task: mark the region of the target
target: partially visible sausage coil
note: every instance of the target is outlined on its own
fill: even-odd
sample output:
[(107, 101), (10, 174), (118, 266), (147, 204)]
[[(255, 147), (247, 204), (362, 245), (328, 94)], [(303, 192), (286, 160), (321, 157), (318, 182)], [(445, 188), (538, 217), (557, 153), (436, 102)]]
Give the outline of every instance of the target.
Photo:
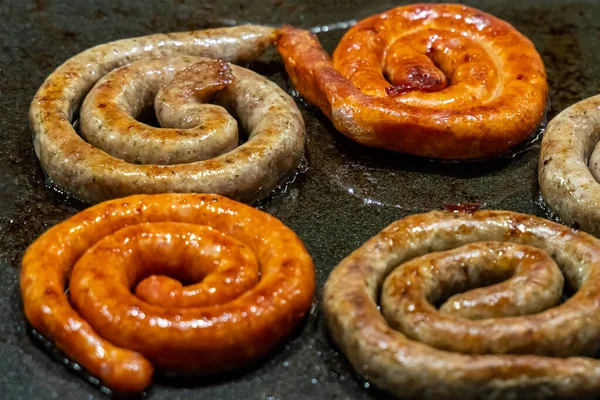
[[(21, 286), (25, 315), (34, 328), (54, 342), (61, 350), (116, 392), (138, 392), (150, 384), (154, 366), (174, 372), (213, 373), (232, 369), (263, 357), (292, 331), (310, 309), (315, 286), (313, 263), (299, 238), (277, 219), (253, 208), (217, 195), (166, 194), (134, 196), (105, 202), (83, 211), (49, 230), (33, 243), (24, 256), (21, 277)], [(65, 293), (67, 284), (70, 290), (70, 302)], [(178, 280), (192, 283), (184, 287)]]
[[(33, 129), (35, 150), (42, 166), (52, 182), (76, 197), (92, 203), (133, 194), (176, 192), (218, 193), (240, 201), (249, 202), (262, 198), (298, 166), (304, 150), (305, 132), (303, 119), (293, 100), (276, 84), (249, 70), (227, 63), (252, 61), (276, 40), (276, 29), (259, 26), (235, 27), (133, 38), (100, 45), (71, 58), (50, 75), (35, 96), (30, 109), (30, 123)], [(152, 127), (135, 119), (153, 105), (162, 128)], [(238, 128), (236, 120), (229, 113), (236, 115), (249, 135), (247, 142), (238, 147)], [(73, 129), (72, 122), (73, 114), (83, 100), (81, 111), (81, 136)]]

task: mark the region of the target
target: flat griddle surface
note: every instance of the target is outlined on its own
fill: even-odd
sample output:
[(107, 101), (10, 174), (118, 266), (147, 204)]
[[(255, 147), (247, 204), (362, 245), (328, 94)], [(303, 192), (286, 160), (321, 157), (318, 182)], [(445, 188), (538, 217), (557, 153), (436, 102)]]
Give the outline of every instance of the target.
[[(332, 51), (344, 31), (334, 23), (360, 19), (407, 2), (344, 0), (317, 1), (275, 0), (222, 0), (218, 1), (170, 0), (109, 1), (91, 0), (0, 0), (0, 206), (0, 399), (107, 399), (99, 390), (71, 373), (32, 341), (23, 317), (18, 282), (21, 257), (27, 245), (46, 229), (85, 208), (46, 187), (45, 180), (33, 150), (27, 114), (32, 97), (45, 78), (66, 59), (90, 47), (113, 40), (161, 32), (180, 31), (245, 23), (278, 24), (286, 23), (305, 28), (322, 27), (319, 37), (328, 51)], [(172, 379), (159, 377), (147, 395), (151, 399), (355, 399), (388, 398), (358, 378), (328, 339), (320, 306), (322, 286), (331, 270), (345, 256), (390, 223), (405, 216), (443, 207), (446, 203), (477, 202), (490, 209), (506, 209), (549, 217), (538, 197), (537, 170), (538, 141), (517, 157), (490, 162), (452, 165), (361, 147), (341, 136), (320, 113), (297, 99), (305, 119), (308, 133), (307, 155), (309, 168), (283, 192), (259, 206), (280, 219), (299, 235), (315, 260), (318, 283), (317, 306), (297, 335), (262, 363), (232, 375), (199, 379)], [(550, 118), (570, 104), (600, 92), (600, 1), (529, 1), (487, 0), (465, 2), (510, 22), (534, 42), (546, 63), (551, 97)], [(251, 67), (293, 92), (276, 53), (271, 51)]]

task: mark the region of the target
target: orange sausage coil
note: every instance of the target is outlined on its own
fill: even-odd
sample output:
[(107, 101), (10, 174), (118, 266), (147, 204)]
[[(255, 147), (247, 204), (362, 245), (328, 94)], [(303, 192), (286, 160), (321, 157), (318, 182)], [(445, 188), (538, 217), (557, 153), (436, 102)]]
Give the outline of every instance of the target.
[[(508, 211), (483, 210), (472, 213), (437, 211), (409, 216), (391, 224), (339, 263), (325, 283), (323, 303), (332, 337), (354, 368), (369, 381), (399, 398), (414, 399), (569, 399), (596, 398), (600, 388), (600, 360), (595, 358), (600, 344), (600, 241), (590, 235), (538, 217)], [(562, 303), (563, 290), (567, 285), (576, 292)]]
[(533, 44), (508, 23), (476, 9), (456, 4), (417, 4), (397, 8), (362, 20), (345, 34), (330, 59), (314, 35), (307, 31), (285, 26), (277, 44), (290, 78), (302, 96), (322, 110), (340, 132), (360, 144), (417, 155), (448, 159), (471, 159), (498, 155), (526, 139), (538, 126), (544, 114), (548, 91), (544, 65)]
[[(94, 203), (135, 194), (178, 193), (215, 193), (237, 200), (251, 203), (264, 197), (299, 166), (304, 150), (305, 136), (304, 121), (294, 101), (275, 83), (252, 71), (233, 64), (253, 61), (275, 42), (278, 33), (275, 28), (253, 25), (151, 35), (120, 40), (99, 45), (79, 53), (58, 67), (44, 82), (33, 99), (29, 113), (35, 152), (52, 185), (85, 202)], [(149, 111), (153, 110), (160, 128), (137, 120)], [(79, 109), (79, 129), (75, 129), (76, 109)], [(240, 137), (248, 140), (238, 146)], [(238, 127), (242, 127), (246, 134), (239, 134)]]
[[(263, 357), (292, 331), (310, 309), (315, 286), (313, 263), (300, 239), (276, 218), (250, 207), (216, 195), (165, 194), (134, 196), (105, 202), (81, 212), (49, 230), (31, 245), (24, 256), (21, 277), (21, 289), (26, 317), (34, 328), (54, 342), (60, 349), (115, 391), (125, 393), (139, 392), (150, 384), (154, 367), (176, 372), (212, 373), (232, 369)], [(184, 286), (173, 277), (185, 282), (199, 282)], [(65, 293), (67, 283), (70, 290), (70, 302)]]

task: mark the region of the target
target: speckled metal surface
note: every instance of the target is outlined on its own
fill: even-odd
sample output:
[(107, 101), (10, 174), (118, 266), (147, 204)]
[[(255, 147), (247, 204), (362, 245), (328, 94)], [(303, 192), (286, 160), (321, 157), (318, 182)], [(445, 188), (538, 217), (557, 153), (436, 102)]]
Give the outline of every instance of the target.
[[(407, 2), (344, 0), (319, 1), (271, 0), (242, 1), (160, 0), (119, 1), (89, 0), (0, 0), (0, 159), (0, 279), (3, 284), (0, 296), (0, 398), (5, 399), (90, 399), (107, 397), (98, 390), (73, 374), (36, 346), (29, 336), (21, 309), (18, 279), (20, 259), (27, 245), (46, 229), (82, 209), (83, 205), (47, 188), (33, 150), (26, 116), (31, 98), (46, 76), (67, 58), (94, 45), (116, 39), (161, 32), (176, 31), (243, 23), (287, 24), (308, 28), (361, 18)], [(473, 164), (443, 164), (386, 152), (361, 148), (338, 134), (321, 114), (299, 101), (307, 125), (309, 169), (283, 192), (259, 206), (279, 218), (302, 237), (316, 263), (319, 289), (334, 266), (343, 258), (386, 225), (406, 215), (440, 208), (446, 203), (470, 201), (483, 203), (486, 208), (505, 209), (547, 216), (540, 202), (536, 170), (538, 150), (537, 142), (517, 158)], [(328, 339), (319, 305), (319, 291), (316, 308), (299, 333), (264, 362), (230, 376), (179, 380), (159, 378), (147, 395), (152, 399), (351, 399), (388, 398), (356, 377)], [(550, 118), (570, 104), (600, 92), (600, 53), (595, 50), (600, 34), (600, 4), (595, 0), (582, 1), (558, 0), (536, 1), (485, 0), (465, 2), (511, 22), (537, 45), (547, 67), (552, 103)], [(252, 67), (292, 91), (276, 54), (272, 51)], [(331, 52), (344, 30), (321, 29), (319, 37)]]

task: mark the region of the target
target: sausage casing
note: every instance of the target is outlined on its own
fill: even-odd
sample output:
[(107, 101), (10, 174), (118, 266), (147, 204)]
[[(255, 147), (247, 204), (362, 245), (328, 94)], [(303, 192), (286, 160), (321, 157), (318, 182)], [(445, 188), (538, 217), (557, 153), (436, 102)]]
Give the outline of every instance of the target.
[[(150, 383), (154, 365), (168, 370), (210, 373), (231, 369), (262, 357), (291, 332), (310, 309), (315, 285), (313, 263), (299, 238), (278, 220), (258, 210), (217, 195), (164, 194), (160, 195), (140, 195), (101, 203), (76, 215), (47, 231), (29, 247), (23, 259), (21, 277), (21, 290), (26, 317), (33, 327), (51, 340), (63, 351), (117, 392), (138, 392)], [(199, 251), (217, 252), (219, 257), (231, 256), (231, 263), (245, 265), (244, 274), (252, 273), (253, 265), (259, 265), (260, 281), (244, 292), (220, 304), (159, 306), (144, 302), (130, 293), (133, 286), (148, 275), (164, 274), (184, 278), (201, 273), (189, 263), (198, 262)], [(67, 283), (71, 286), (74, 309), (65, 293)], [(212, 230), (210, 234), (193, 227), (206, 225)], [(203, 260), (210, 261), (212, 256), (206, 255)], [(220, 272), (228, 274), (225, 265)], [(254, 254), (249, 256), (246, 247)]]

